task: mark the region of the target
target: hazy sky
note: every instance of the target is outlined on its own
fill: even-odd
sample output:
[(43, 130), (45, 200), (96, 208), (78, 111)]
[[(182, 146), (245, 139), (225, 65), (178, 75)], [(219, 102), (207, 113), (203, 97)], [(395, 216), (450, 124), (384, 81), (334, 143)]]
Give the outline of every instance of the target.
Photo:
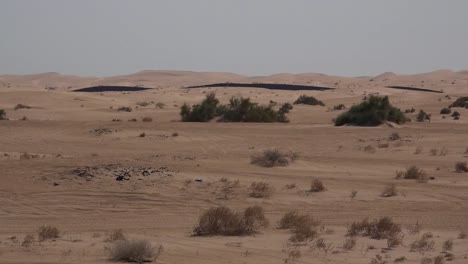
[(468, 70), (468, 0), (260, 0), (46, 0), (0, 0), (0, 74), (22, 74), (46, 72), (58, 72), (68, 74), (105, 76), (131, 73), (146, 69), (160, 69), (233, 72), (250, 75), (260, 75), (287, 72), (293, 73), (310, 72), (350, 76), (373, 75), (388, 71), (403, 73), (417, 73), (441, 69)]

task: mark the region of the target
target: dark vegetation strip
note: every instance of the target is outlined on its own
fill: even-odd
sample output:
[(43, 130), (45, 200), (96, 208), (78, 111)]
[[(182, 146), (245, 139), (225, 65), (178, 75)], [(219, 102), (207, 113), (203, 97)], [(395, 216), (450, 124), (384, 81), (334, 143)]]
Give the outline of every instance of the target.
[(334, 90), (334, 88), (325, 87), (317, 86), (297, 85), (289, 84), (281, 84), (259, 83), (231, 83), (221, 83), (211, 84), (196, 86), (190, 86), (186, 88), (199, 88), (222, 87), (233, 87), (256, 88), (261, 88), (275, 90), (284, 90), (297, 91), (304, 90), (315, 91), (319, 91)]
[(121, 92), (130, 91), (128, 92), (135, 91), (140, 91), (149, 89), (153, 89), (151, 88), (147, 88), (135, 86), (131, 87), (132, 86), (95, 86), (93, 87), (82, 88), (80, 89), (74, 90), (74, 92)]
[(441, 91), (434, 90), (423, 88), (410, 87), (402, 86), (386, 86), (386, 88), (390, 88), (404, 90), (416, 91), (427, 92), (440, 93), (444, 93)]

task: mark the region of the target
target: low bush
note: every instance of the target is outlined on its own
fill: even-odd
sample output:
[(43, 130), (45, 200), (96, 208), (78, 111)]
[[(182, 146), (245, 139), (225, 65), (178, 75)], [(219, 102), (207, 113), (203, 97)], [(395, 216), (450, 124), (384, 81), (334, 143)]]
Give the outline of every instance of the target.
[(423, 122), (427, 120), (430, 121), (431, 119), (431, 115), (426, 113), (425, 111), (421, 110), (420, 111), (417, 116), (416, 119), (419, 122)]
[(401, 111), (391, 105), (387, 96), (383, 97), (377, 96), (372, 95), (360, 104), (352, 106), (347, 112), (343, 113), (336, 118), (335, 123), (336, 126), (341, 126), (347, 124), (359, 126), (376, 126), (380, 125), (386, 121), (394, 122), (398, 124), (406, 123), (407, 119)]
[(395, 184), (390, 184), (385, 186), (381, 194), (379, 195), (382, 197), (391, 197), (399, 195)]
[(130, 107), (121, 106), (123, 107), (119, 107), (117, 110), (117, 111), (124, 112), (131, 112), (134, 110)]
[(314, 179), (311, 184), (311, 186), (309, 190), (311, 192), (321, 192), (326, 190), (326, 189), (323, 184), (323, 182), (319, 179)]
[(142, 120), (142, 122), (151, 122), (154, 120), (150, 117), (143, 117)]
[(39, 241), (44, 241), (46, 240), (59, 238), (60, 234), (59, 229), (53, 226), (45, 225), (43, 226), (42, 226), (38, 229), (37, 233)]
[(351, 251), (356, 245), (356, 238), (352, 237), (348, 238), (344, 241), (344, 242), (342, 246), (343, 249), (347, 251)]
[(446, 107), (444, 108), (442, 108), (440, 112), (440, 114), (445, 114), (443, 115), (450, 114), (451, 114), (451, 109)]
[(413, 179), (418, 181), (423, 182), (427, 181), (427, 177), (426, 174), (423, 169), (419, 168), (418, 167), (413, 165), (406, 169), (406, 171), (397, 171), (396, 176), (397, 179), (401, 178), (406, 179)]
[(359, 222), (354, 222), (348, 226), (347, 236), (365, 236), (369, 237), (373, 239), (388, 239), (393, 237), (398, 234), (402, 231), (400, 225), (393, 222), (392, 218), (388, 217), (381, 217), (381, 218), (370, 221), (367, 218)]
[(180, 114), (183, 122), (207, 122), (218, 116), (220, 117), (220, 121), (229, 122), (263, 122), (267, 123), (272, 122), (289, 122), (289, 121), (286, 115), (292, 109), (292, 105), (288, 103), (283, 104), (278, 111), (274, 109), (272, 105), (259, 105), (250, 101), (250, 98), (232, 97), (227, 105), (220, 105), (219, 102), (214, 93), (209, 93), (202, 102), (191, 107), (186, 104), (184, 104), (181, 108)]
[(420, 238), (413, 242), (410, 246), (410, 251), (415, 252), (422, 252), (429, 251), (433, 249), (435, 245), (435, 243), (432, 239), (431, 241), (432, 236), (433, 235), (429, 233), (425, 233)]
[(271, 196), (274, 190), (273, 189), (268, 183), (262, 182), (253, 182), (250, 187), (250, 189), (249, 196), (255, 198), (267, 198)]
[(138, 263), (149, 262), (155, 261), (160, 255), (162, 251), (162, 247), (157, 248), (153, 247), (149, 241), (145, 240), (120, 240), (115, 242), (113, 246), (109, 250), (109, 257), (111, 261), (126, 262), (134, 262)]
[(459, 173), (468, 172), (468, 167), (467, 162), (457, 162), (455, 165), (455, 171)]
[(303, 242), (312, 240), (317, 237), (318, 233), (317, 231), (317, 227), (320, 223), (317, 221), (313, 220), (310, 216), (306, 215), (301, 215), (296, 211), (290, 211), (281, 218), (279, 222), (279, 229), (286, 229), (290, 230), (292, 234), (289, 240), (295, 243), (299, 242)]
[(448, 106), (451, 107), (457, 107), (468, 108), (468, 97), (461, 97), (459, 98), (450, 105)]
[(296, 104), (302, 104), (313, 105), (317, 105), (324, 106), (325, 104), (321, 101), (312, 96), (302, 95), (293, 103)]
[(0, 120), (6, 120), (6, 112), (2, 109), (0, 109)]
[(391, 141), (393, 141), (400, 140), (401, 138), (398, 132), (395, 132), (391, 133), (391, 134), (388, 139)]
[(450, 115), (455, 118), (458, 118), (462, 115), (457, 111), (455, 111)]
[(265, 217), (262, 208), (258, 206), (248, 207), (243, 213), (235, 212), (228, 208), (223, 206), (211, 208), (204, 212), (201, 216), (196, 227), (194, 228), (193, 233), (196, 236), (204, 236), (217, 235), (234, 236), (247, 235), (255, 233), (269, 224)]
[(337, 105), (336, 104), (333, 108), (333, 110), (336, 110), (334, 111), (338, 110), (342, 110), (346, 109), (345, 105), (341, 104)]
[(450, 239), (445, 241), (444, 242), (442, 246), (442, 250), (445, 251), (443, 252), (450, 251), (453, 249), (453, 240)]
[(298, 154), (294, 152), (283, 152), (277, 149), (269, 149), (271, 150), (266, 150), (262, 153), (251, 157), (251, 164), (255, 164), (262, 167), (270, 167), (283, 166), (287, 166), (298, 158)]
[(122, 229), (115, 229), (117, 230), (113, 230), (106, 239), (105, 241), (108, 242), (113, 242), (123, 240), (127, 240), (126, 236), (124, 234)]
[(21, 109), (30, 109), (31, 107), (27, 105), (23, 104), (17, 104), (14, 108), (15, 111)]

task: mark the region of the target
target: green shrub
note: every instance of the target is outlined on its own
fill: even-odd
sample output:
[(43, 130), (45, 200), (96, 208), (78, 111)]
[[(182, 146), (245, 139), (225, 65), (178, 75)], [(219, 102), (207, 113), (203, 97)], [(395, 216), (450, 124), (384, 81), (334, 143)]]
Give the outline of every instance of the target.
[(343, 113), (336, 118), (335, 123), (336, 126), (341, 126), (347, 124), (355, 125), (360, 126), (376, 126), (381, 124), (386, 121), (390, 121), (399, 124), (406, 122), (406, 118), (402, 112), (397, 108), (396, 108), (391, 105), (387, 96), (383, 97), (373, 95), (361, 103), (357, 105), (352, 106), (347, 112)]
[(461, 97), (459, 98), (448, 107), (459, 107), (468, 108), (468, 97)]
[(325, 104), (321, 101), (312, 96), (302, 95), (293, 103), (296, 104), (302, 104), (313, 105), (317, 105), (324, 106)]
[(0, 120), (5, 120), (6, 118), (6, 112), (2, 109), (0, 109)]
[(450, 108), (445, 108), (447, 107), (443, 108), (442, 108), (440, 112), (440, 114), (450, 114), (451, 112)]
[(206, 122), (212, 120), (216, 116), (216, 112), (219, 101), (216, 97), (214, 93), (210, 93), (206, 95), (206, 98), (200, 103), (202, 104), (197, 104), (191, 107), (186, 104), (184, 104), (181, 108), (180, 114), (182, 118), (182, 121), (187, 122)]
[(227, 105), (220, 105), (219, 102), (214, 93), (209, 93), (200, 105), (198, 104), (191, 107), (186, 104), (184, 104), (181, 108), (180, 114), (183, 122), (206, 122), (211, 120), (217, 116), (221, 116), (221, 121), (230, 122), (289, 122), (286, 114), (292, 109), (292, 105), (285, 103), (277, 112), (272, 105), (259, 105), (256, 103), (251, 102), (250, 98), (232, 97)]

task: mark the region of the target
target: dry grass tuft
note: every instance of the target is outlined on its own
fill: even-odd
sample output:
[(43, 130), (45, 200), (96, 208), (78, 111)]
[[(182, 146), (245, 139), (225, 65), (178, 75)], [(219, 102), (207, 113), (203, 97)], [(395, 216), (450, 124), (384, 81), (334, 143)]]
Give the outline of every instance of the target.
[(277, 149), (269, 149), (271, 150), (266, 150), (262, 153), (251, 157), (251, 164), (255, 164), (262, 167), (270, 167), (283, 166), (287, 166), (292, 162), (298, 158), (298, 154), (294, 152), (283, 152)]
[(287, 229), (291, 230), (292, 234), (289, 240), (294, 243), (310, 241), (317, 237), (318, 233), (317, 228), (320, 223), (317, 221), (313, 220), (310, 216), (306, 215), (301, 215), (296, 211), (290, 211), (281, 218), (279, 222), (279, 229)]
[(35, 240), (35, 236), (31, 234), (29, 234), (25, 236), (21, 244), (22, 247), (26, 247), (27, 248), (31, 246), (34, 242)]
[(460, 239), (466, 239), (468, 236), (468, 234), (464, 231), (460, 231), (460, 232), (457, 238)]
[(116, 229), (111, 232), (108, 237), (105, 241), (108, 242), (113, 242), (123, 240), (127, 240), (127, 239), (122, 229)]
[(393, 222), (392, 218), (388, 217), (381, 217), (381, 218), (370, 221), (367, 218), (359, 222), (354, 222), (346, 228), (348, 229), (347, 236), (365, 236), (369, 237), (373, 239), (387, 239), (392, 238), (397, 235), (401, 233), (401, 226)]
[(41, 226), (38, 230), (37, 233), (39, 241), (44, 241), (50, 239), (55, 239), (59, 238), (60, 234), (58, 228), (52, 226), (44, 225), (45, 226)]
[(389, 137), (388, 139), (391, 141), (400, 140), (401, 138), (398, 132), (393, 132)]
[(263, 182), (253, 182), (250, 187), (250, 191), (249, 196), (255, 198), (266, 198), (270, 197), (273, 193), (274, 191), (273, 187), (270, 186), (270, 184)]
[(420, 233), (422, 229), (422, 225), (421, 225), (418, 220), (415, 224), (410, 225), (407, 227), (408, 231), (408, 233), (413, 235), (418, 234)]
[(365, 152), (373, 154), (376, 153), (376, 149), (371, 145), (368, 145), (364, 147), (364, 150)]
[(321, 192), (326, 190), (326, 189), (323, 184), (323, 182), (319, 179), (314, 179), (311, 184), (311, 189), (310, 187), (309, 192)]
[(142, 122), (151, 122), (154, 120), (150, 117), (143, 117), (142, 120)]
[(453, 241), (454, 240), (450, 239), (445, 241), (444, 242), (442, 246), (442, 250), (445, 251), (443, 252), (450, 251), (453, 249)]
[(419, 168), (418, 167), (413, 165), (414, 166), (410, 166), (406, 171), (397, 171), (396, 173), (396, 177), (397, 179), (401, 178), (406, 179), (414, 179), (418, 181), (419, 182), (427, 182), (427, 178), (426, 174), (423, 169)]
[(123, 107), (119, 107), (117, 110), (117, 111), (122, 112), (131, 112), (134, 110), (130, 107), (121, 106)]
[(198, 222), (198, 225), (194, 228), (193, 232), (195, 236), (200, 236), (221, 235), (230, 236), (249, 235), (257, 232), (268, 225), (268, 222), (264, 215), (262, 207), (257, 206), (249, 207), (242, 213), (234, 212), (230, 209), (221, 205), (220, 207), (214, 207), (209, 209), (202, 214)]
[(149, 241), (145, 240), (120, 240), (115, 242), (113, 246), (109, 250), (109, 259), (113, 261), (124, 262), (134, 262), (138, 263), (149, 262), (155, 261), (160, 255), (162, 252), (162, 246), (157, 248), (153, 247)]
[(343, 244), (342, 247), (344, 250), (349, 251), (353, 250), (356, 245), (356, 238), (352, 237), (348, 238), (347, 238)]
[(459, 173), (468, 172), (468, 167), (467, 162), (457, 162), (455, 165), (455, 171)]
[(422, 237), (414, 241), (410, 246), (410, 251), (415, 252), (424, 252), (429, 251), (434, 249), (435, 242), (432, 239), (431, 241), (432, 235), (431, 233), (426, 233), (421, 236)]
[(390, 197), (397, 196), (398, 194), (397, 188), (395, 184), (390, 184), (385, 186), (381, 194), (379, 195), (382, 197)]

